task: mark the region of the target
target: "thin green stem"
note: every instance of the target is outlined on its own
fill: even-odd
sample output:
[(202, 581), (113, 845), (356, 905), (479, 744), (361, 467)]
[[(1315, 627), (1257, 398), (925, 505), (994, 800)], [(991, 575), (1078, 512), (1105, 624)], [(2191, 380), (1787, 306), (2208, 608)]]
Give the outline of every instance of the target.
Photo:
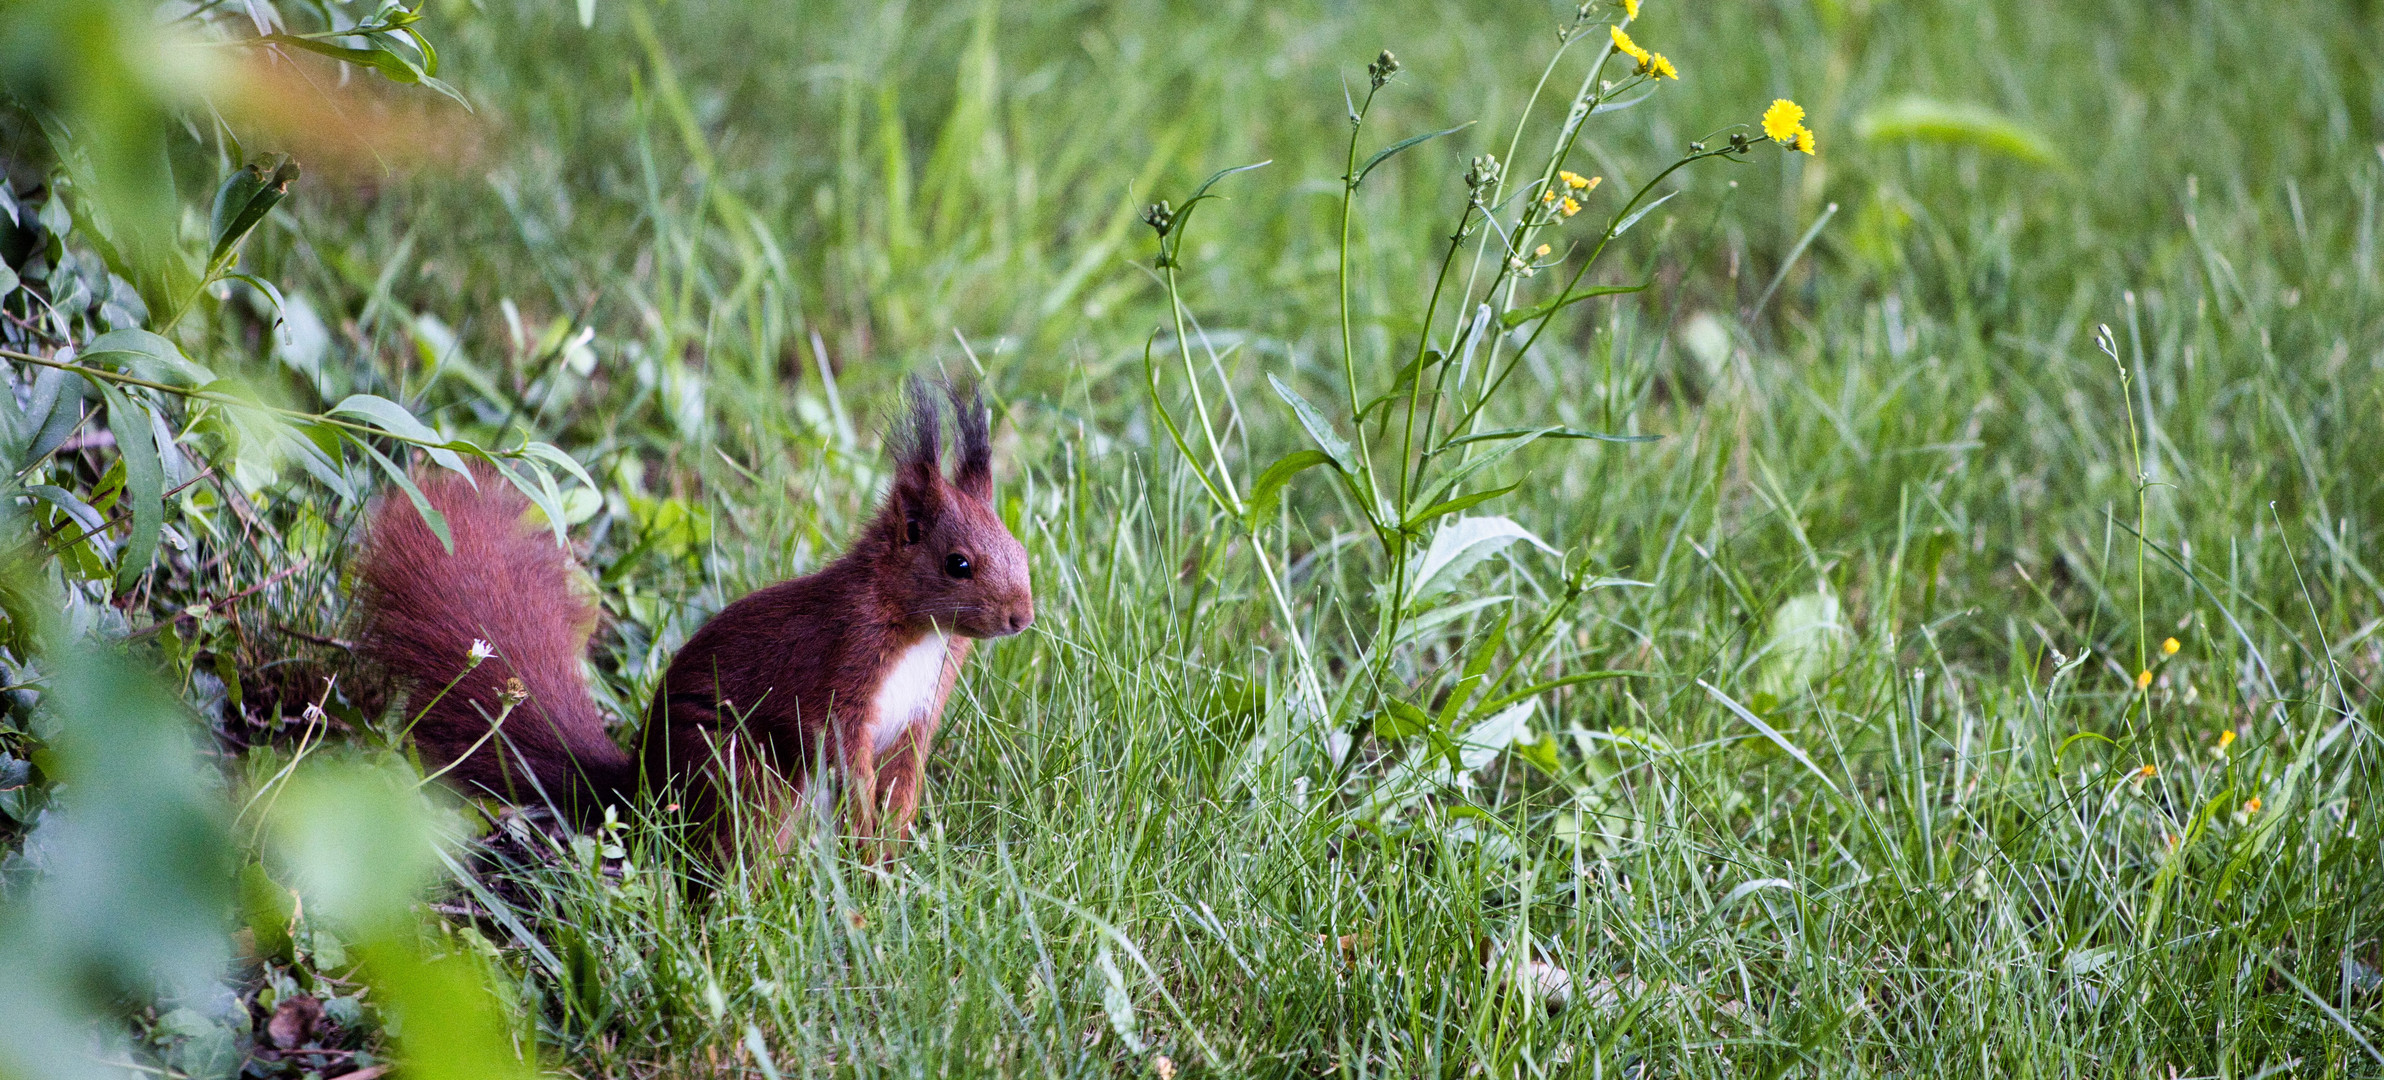
[(0, 347), (0, 357), (99, 379), (120, 385), (132, 386), (175, 395), (191, 400), (254, 409), (295, 420), (332, 426), (359, 433), (383, 437), (412, 445), (444, 448), (448, 443), (407, 436), (369, 425), (339, 419), (335, 417), (266, 404), (212, 391), (175, 386), (120, 373), (42, 357)]
[(1355, 194), (1359, 182), (1356, 175), (1358, 139), (1379, 83), (1370, 87), (1363, 103), (1352, 116), (1343, 181), (1337, 261), (1337, 293), (1345, 386), (1357, 441), (1357, 454), (1366, 483), (1366, 515), (1376, 530), (1378, 539), (1387, 549), (1395, 546), (1391, 522), (1381, 521), (1379, 485), (1360, 411), (1361, 405), (1354, 364), (1354, 338), (1350, 288), (1350, 240)]
[(1196, 410), (1217, 476), (1218, 483), (1222, 485), (1228, 511), (1239, 516), (1242, 507), (1212, 421), (1206, 409), (1205, 399), (1190, 351), (1184, 321), (1184, 313), (1176, 278), (1176, 261), (1171, 258), (1164, 269), (1178, 354), (1193, 397)]
[[(1641, 186), (1625, 204), (1617, 210), (1588, 257), (1558, 292), (1559, 296), (1567, 295), (1596, 263), (1616, 235), (1616, 230), (1652, 189), (1676, 171), (1695, 161), (1725, 155), (1733, 151), (1725, 146), (1690, 154), (1678, 160)], [(1515, 349), (1513, 358), (1483, 390), (1455, 427), (1462, 429), (1470, 425), (1545, 331), (1558, 312), (1553, 309), (1540, 317), (1530, 335)]]
[(1409, 489), (1411, 474), (1420, 474), (1420, 470), (1411, 470), (1416, 414), (1419, 408), (1423, 381), (1422, 362), (1427, 352), (1438, 303), (1442, 296), (1456, 256), (1466, 237), (1466, 228), (1478, 204), (1469, 199), (1450, 241), (1429, 299), (1412, 364), (1417, 370), (1411, 384), (1401, 449), (1399, 483), (1397, 488), (1399, 512), (1403, 514), (1411, 493)]

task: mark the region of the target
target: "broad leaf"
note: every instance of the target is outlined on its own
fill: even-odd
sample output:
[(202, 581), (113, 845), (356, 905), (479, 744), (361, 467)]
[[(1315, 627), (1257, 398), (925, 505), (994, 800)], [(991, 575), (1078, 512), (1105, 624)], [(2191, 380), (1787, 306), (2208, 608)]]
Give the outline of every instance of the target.
[(285, 155), (273, 155), (270, 169), (265, 159), (252, 163), (232, 173), (219, 188), (210, 214), (211, 268), (224, 266), (240, 243), (286, 195), (290, 186), (301, 174), (300, 166)]
[(593, 490), (602, 490), (576, 459), (553, 445), (542, 442), (530, 442), (523, 447), (522, 452), (525, 456), (553, 464), (567, 473), (586, 487)]
[(1359, 470), (1354, 451), (1349, 442), (1338, 435), (1320, 411), (1297, 392), (1270, 372), (1267, 380), (1279, 396), (1290, 405), (1303, 428), (1343, 473), (1355, 475)]
[(1254, 531), (1261, 521), (1272, 514), (1276, 503), (1290, 480), (1300, 472), (1317, 465), (1331, 462), (1330, 456), (1319, 450), (1300, 450), (1284, 456), (1268, 467), (1250, 487), (1245, 500), (1244, 521)]
[(47, 456), (66, 440), (83, 419), (82, 398), (83, 381), (58, 368), (45, 368), (34, 378), (32, 391), (25, 410), (26, 426), (35, 433), (17, 462), (19, 471)]
[(1486, 767), (1501, 752), (1528, 734), (1530, 721), (1536, 709), (1536, 702), (1527, 700), (1504, 710), (1477, 724), (1455, 740), (1460, 748), (1457, 764), (1459, 773), (1467, 773)]
[(1452, 589), (1478, 564), (1518, 541), (1526, 541), (1553, 555), (1559, 553), (1522, 526), (1505, 517), (1474, 517), (1449, 520), (1438, 530), (1420, 565), (1408, 598), (1409, 603)]
[(384, 398), (367, 394), (355, 394), (345, 399), (328, 411), (333, 415), (348, 415), (363, 419), (382, 430), (417, 443), (434, 462), (471, 479), (473, 474), (456, 452), (445, 448), (445, 439), (402, 407)]
[(125, 590), (148, 569), (164, 524), (164, 471), (153, 437), (152, 419), (146, 408), (103, 380), (90, 379), (106, 403), (108, 424), (114, 436), (124, 470), (124, 499), (130, 501), (131, 531), (118, 557), (116, 588)]
[[(277, 33), (262, 36), (261, 40), (314, 53), (375, 70), (391, 80), (402, 84), (426, 86), (469, 108), (469, 102), (449, 85), (434, 77), (410, 60), (384, 48), (364, 49), (349, 48), (310, 38)], [(425, 53), (426, 61), (433, 54)]]
[(403, 467), (363, 439), (350, 434), (348, 438), (378, 464), (407, 496), (447, 553), (453, 554), (453, 543), (448, 525), (442, 514), (430, 503)]
[(107, 521), (98, 511), (72, 492), (54, 485), (36, 484), (24, 488), (26, 493), (51, 504), (62, 512), (78, 526), (84, 536), (95, 536), (103, 532)]
[(1385, 741), (1396, 741), (1424, 734), (1432, 729), (1432, 718), (1415, 705), (1398, 699), (1389, 699), (1383, 711), (1375, 714), (1372, 720), (1372, 732), (1376, 737)]
[(216, 381), (210, 370), (188, 359), (172, 341), (147, 330), (125, 329), (106, 333), (93, 340), (78, 357), (78, 362), (88, 366), (103, 365), (118, 370), (125, 370), (148, 380), (189, 387), (198, 387)]

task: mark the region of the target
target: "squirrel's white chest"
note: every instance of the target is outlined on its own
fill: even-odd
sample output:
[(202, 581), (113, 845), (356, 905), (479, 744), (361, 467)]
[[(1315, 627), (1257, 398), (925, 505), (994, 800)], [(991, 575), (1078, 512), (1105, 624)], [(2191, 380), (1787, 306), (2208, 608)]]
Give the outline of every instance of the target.
[(930, 633), (900, 654), (881, 682), (873, 702), (875, 716), (871, 734), (874, 753), (882, 754), (892, 747), (909, 726), (927, 720), (934, 709), (943, 684), (944, 673), (949, 654), (949, 638), (944, 633)]

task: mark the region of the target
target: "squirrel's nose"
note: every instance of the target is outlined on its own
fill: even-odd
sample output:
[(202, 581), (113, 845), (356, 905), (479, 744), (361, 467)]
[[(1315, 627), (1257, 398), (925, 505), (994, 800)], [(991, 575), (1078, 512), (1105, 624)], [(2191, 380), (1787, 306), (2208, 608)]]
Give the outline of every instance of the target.
[(1032, 621), (1032, 612), (1012, 612), (1007, 619), (1007, 626), (1008, 632), (1014, 634), (1023, 631)]

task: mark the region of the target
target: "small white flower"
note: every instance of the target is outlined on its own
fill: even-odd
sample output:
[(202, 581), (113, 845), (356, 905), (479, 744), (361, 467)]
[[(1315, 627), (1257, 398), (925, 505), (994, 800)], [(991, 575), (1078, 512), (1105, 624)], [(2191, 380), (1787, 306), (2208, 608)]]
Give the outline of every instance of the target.
[(496, 654), (494, 646), (486, 640), (474, 639), (467, 653), (467, 663), (469, 667), (475, 667)]

